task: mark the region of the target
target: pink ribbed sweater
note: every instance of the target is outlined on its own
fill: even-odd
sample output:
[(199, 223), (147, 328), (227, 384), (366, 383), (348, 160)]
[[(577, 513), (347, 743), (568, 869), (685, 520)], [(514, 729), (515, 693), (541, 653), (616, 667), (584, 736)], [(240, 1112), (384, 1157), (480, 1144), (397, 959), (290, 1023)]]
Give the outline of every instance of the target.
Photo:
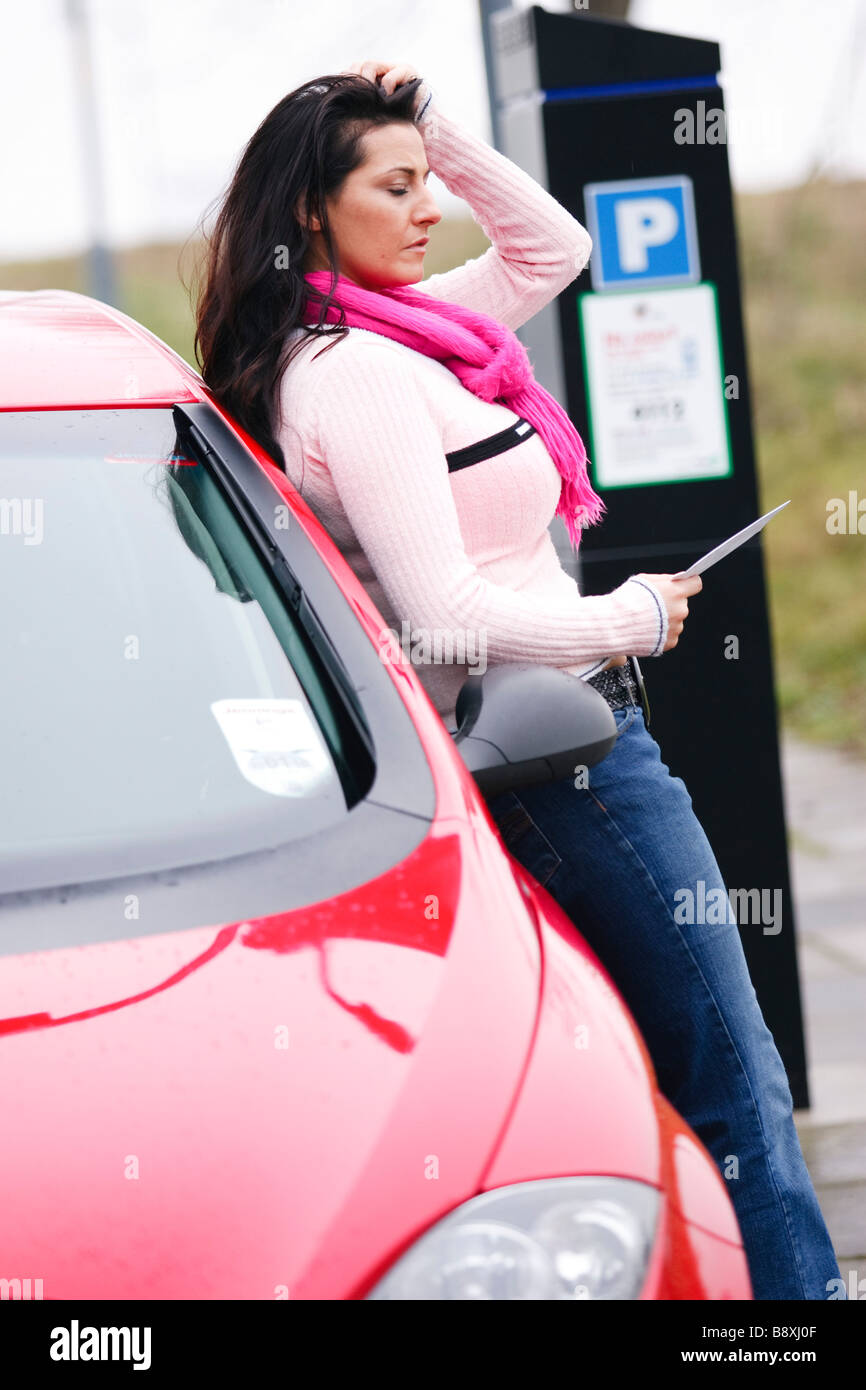
[[(279, 384), (277, 429), (289, 477), (319, 518), (383, 615), (383, 645), (390, 628), (450, 732), (456, 728), (454, 709), (461, 685), (488, 666), (504, 662), (535, 662), (561, 667), (577, 676), (594, 674), (615, 654), (659, 655), (667, 636), (667, 612), (656, 588), (632, 577), (609, 595), (581, 597), (577, 583), (562, 567), (549, 531), (559, 497), (561, 476), (537, 433), (504, 453), (449, 474), (445, 455), (503, 430), (519, 418), (508, 406), (480, 401), (441, 363), (376, 333), (351, 327), (343, 340), (311, 339), (299, 349)], [(584, 227), (522, 169), (442, 113), (434, 97), (418, 124), (430, 168), (449, 190), (464, 199), (492, 245), (482, 256), (412, 287), (485, 313), (516, 330), (572, 282), (589, 260), (592, 242)]]

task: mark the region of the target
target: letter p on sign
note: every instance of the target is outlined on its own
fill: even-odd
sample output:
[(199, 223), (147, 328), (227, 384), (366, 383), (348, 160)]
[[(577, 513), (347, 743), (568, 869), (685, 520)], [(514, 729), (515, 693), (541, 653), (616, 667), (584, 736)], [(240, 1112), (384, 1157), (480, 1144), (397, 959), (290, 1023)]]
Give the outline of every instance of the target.
[(587, 226), (594, 243), (589, 268), (594, 290), (697, 284), (701, 280), (692, 182), (686, 175), (660, 178), (589, 184), (584, 187)]
[(614, 209), (620, 264), (623, 271), (634, 274), (647, 271), (649, 267), (648, 248), (667, 245), (675, 236), (679, 226), (679, 219), (672, 203), (665, 199), (657, 197), (644, 197), (618, 201), (614, 205)]

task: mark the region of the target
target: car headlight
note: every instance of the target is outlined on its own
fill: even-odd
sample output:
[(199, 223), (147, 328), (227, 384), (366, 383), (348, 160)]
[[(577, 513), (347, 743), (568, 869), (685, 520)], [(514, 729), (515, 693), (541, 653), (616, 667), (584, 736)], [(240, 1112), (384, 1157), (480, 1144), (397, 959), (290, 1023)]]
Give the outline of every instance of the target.
[(637, 1299), (641, 1290), (654, 1240), (659, 1206), (659, 1191), (643, 1182), (609, 1177), (576, 1177), (539, 1180), (498, 1188), (464, 1202), (421, 1236), (366, 1296), (370, 1299), (409, 1300), (510, 1300)]

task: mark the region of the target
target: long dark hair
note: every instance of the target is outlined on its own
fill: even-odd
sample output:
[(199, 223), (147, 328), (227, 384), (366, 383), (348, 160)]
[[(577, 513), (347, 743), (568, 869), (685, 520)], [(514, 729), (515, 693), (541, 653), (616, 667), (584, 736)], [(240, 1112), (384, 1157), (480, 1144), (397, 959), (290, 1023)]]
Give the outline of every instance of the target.
[[(265, 117), (244, 148), (224, 198), (211, 235), (203, 234), (204, 253), (196, 272), (193, 309), (196, 326), (194, 348), (201, 375), (216, 399), (285, 472), (285, 456), (275, 436), (275, 392), (283, 370), (309, 336), (342, 337), (347, 331), (343, 309), (336, 324), (324, 324), (335, 291), (338, 266), (327, 217), (326, 198), (335, 196), (348, 175), (364, 161), (363, 137), (369, 129), (396, 121), (414, 122), (414, 100), (422, 78), (405, 83), (390, 94), (366, 78), (349, 73), (314, 78), (283, 97)], [(304, 260), (312, 235), (296, 210), (319, 217), (332, 277), (327, 296), (304, 281)], [(320, 300), (318, 323), (302, 326), (301, 318), (307, 296)], [(294, 343), (286, 344), (286, 334), (300, 325), (304, 330)]]

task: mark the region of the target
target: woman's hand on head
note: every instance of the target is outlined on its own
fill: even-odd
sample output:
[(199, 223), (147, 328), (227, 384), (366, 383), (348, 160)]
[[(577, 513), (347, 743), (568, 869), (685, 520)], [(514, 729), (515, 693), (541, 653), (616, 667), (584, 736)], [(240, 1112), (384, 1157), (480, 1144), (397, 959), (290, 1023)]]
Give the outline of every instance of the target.
[(663, 599), (668, 615), (668, 631), (663, 653), (676, 646), (688, 613), (688, 597), (697, 594), (702, 588), (702, 580), (698, 574), (678, 579), (669, 574), (653, 574), (641, 573), (632, 577), (646, 581), (653, 585)]
[(343, 72), (347, 75), (360, 75), (375, 83), (381, 85), (387, 94), (392, 94), (397, 86), (413, 81), (420, 76), (411, 64), (396, 64), (389, 62), (367, 60), (351, 64)]

